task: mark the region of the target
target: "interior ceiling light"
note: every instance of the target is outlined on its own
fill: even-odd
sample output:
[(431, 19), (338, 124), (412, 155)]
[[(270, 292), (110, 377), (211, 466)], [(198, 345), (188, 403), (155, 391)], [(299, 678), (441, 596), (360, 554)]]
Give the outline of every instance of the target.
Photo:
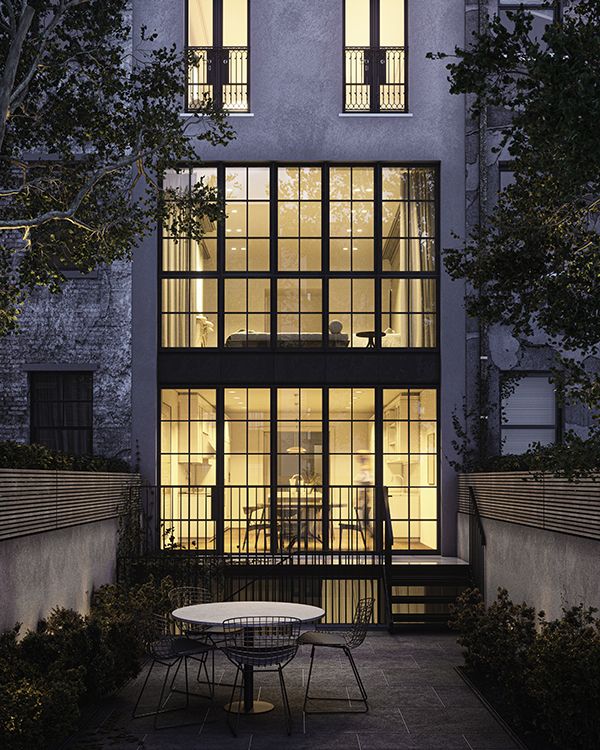
[(301, 446), (291, 446), (286, 449), (287, 454), (288, 453), (293, 454), (303, 454), (307, 452), (306, 448), (305, 448)]

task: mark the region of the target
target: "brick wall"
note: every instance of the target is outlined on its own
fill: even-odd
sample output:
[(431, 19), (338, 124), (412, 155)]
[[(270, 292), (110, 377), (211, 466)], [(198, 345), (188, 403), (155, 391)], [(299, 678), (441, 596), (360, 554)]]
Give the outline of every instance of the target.
[(69, 366), (91, 367), (94, 371), (93, 380), (94, 419), (93, 424), (94, 454), (130, 458), (131, 412), (131, 263), (121, 260), (88, 276), (67, 280), (61, 295), (52, 295), (46, 290), (38, 290), (27, 304), (20, 321), (20, 330), (0, 340), (0, 439), (29, 442), (28, 368), (45, 366), (48, 370)]

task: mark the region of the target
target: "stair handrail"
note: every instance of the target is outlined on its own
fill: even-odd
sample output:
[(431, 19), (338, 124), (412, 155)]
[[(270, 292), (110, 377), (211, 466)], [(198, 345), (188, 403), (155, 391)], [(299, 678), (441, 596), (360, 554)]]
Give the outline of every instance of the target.
[(475, 489), (470, 484), (469, 489), (470, 510), (469, 519), (469, 563), (472, 581), (481, 593), (485, 600), (485, 557), (486, 537), (481, 515), (479, 509)]
[(481, 539), (482, 546), (486, 546), (486, 537), (481, 515), (477, 501), (475, 489), (472, 485), (469, 485), (468, 490), (469, 490), (470, 508), (471, 513), (475, 519)]
[(383, 536), (383, 581), (385, 596), (387, 607), (388, 627), (392, 629), (393, 617), (391, 595), (391, 573), (392, 561), (393, 533), (389, 503), (388, 488), (384, 486), (382, 489), (382, 500), (381, 504), (382, 514), (382, 520), (384, 525)]

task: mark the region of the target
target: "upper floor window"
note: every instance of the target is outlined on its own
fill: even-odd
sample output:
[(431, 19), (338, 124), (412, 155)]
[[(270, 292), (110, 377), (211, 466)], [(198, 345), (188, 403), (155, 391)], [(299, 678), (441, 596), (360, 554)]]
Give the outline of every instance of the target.
[(44, 445), (52, 449), (75, 455), (92, 454), (92, 372), (31, 372), (30, 377), (30, 412), (31, 424), (30, 439), (31, 443)]
[(402, 112), (407, 110), (407, 57), (406, 36), (407, 0), (345, 0), (344, 11), (344, 112)]
[(534, 443), (545, 445), (555, 443), (557, 436), (557, 406), (554, 386), (547, 374), (516, 374), (518, 378), (515, 382), (508, 380), (504, 386), (505, 393), (502, 399), (501, 450), (502, 454), (523, 454)]
[(227, 218), (216, 227), (207, 226), (203, 240), (162, 235), (161, 334), (163, 347), (292, 348), (434, 348), (437, 344), (437, 170), (429, 166), (369, 165), (272, 165), (220, 165), (168, 171), (165, 183), (184, 190), (201, 179), (208, 186), (218, 186), (224, 195)]
[(249, 27), (248, 0), (188, 0), (187, 33), (188, 69), (187, 108), (189, 112), (200, 107), (207, 97), (229, 112), (249, 112)]
[(524, 3), (517, 0), (499, 0), (499, 15), (504, 26), (512, 32), (514, 28), (514, 23), (511, 17), (511, 13), (522, 8), (532, 15), (532, 26), (530, 37), (533, 40), (542, 43), (542, 38), (548, 25), (552, 24), (557, 19), (558, 13), (548, 0), (526, 0)]

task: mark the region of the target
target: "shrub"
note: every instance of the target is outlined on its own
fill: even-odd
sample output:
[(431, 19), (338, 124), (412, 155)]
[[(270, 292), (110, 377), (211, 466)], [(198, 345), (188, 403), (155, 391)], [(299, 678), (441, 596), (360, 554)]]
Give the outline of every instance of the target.
[(583, 750), (597, 750), (600, 746), (600, 718), (598, 713), (600, 704), (600, 620), (594, 618), (595, 609), (586, 609), (581, 605), (564, 611), (563, 618), (550, 622), (542, 621), (540, 632), (532, 649), (529, 689), (539, 708), (539, 714), (535, 716), (537, 726), (559, 748), (571, 747)]
[(18, 624), (13, 630), (2, 634), (0, 644), (0, 746), (7, 750), (29, 750), (33, 747), (51, 747), (76, 728), (79, 717), (79, 700), (84, 690), (83, 679), (84, 667), (64, 670), (57, 664), (50, 664), (42, 671), (34, 661), (29, 661), (21, 643), (16, 642), (19, 630)]
[(597, 714), (600, 701), (600, 621), (594, 617), (595, 610), (580, 606), (564, 611), (562, 617), (553, 621), (546, 621), (543, 611), (536, 617), (535, 611), (525, 604), (515, 605), (509, 598), (506, 590), (499, 588), (496, 602), (486, 608), (477, 589), (466, 591), (458, 599), (452, 610), (450, 625), (460, 632), (458, 641), (465, 649), (466, 667), (491, 688), (507, 718), (516, 726), (523, 730), (535, 731), (555, 747), (573, 750), (596, 750), (600, 745), (600, 721)]
[(100, 472), (119, 472), (130, 473), (131, 469), (128, 463), (122, 459), (88, 455), (78, 456), (71, 455), (50, 449), (45, 446), (37, 444), (25, 444), (12, 441), (0, 442), (0, 468), (66, 470)]
[(506, 589), (499, 589), (497, 600), (486, 609), (478, 590), (469, 590), (460, 596), (452, 613), (450, 623), (452, 627), (460, 631), (459, 643), (466, 648), (465, 658), (467, 666), (483, 678), (492, 682), (501, 692), (512, 713), (518, 717), (527, 716), (531, 708), (524, 679), (530, 668), (530, 651), (536, 637), (536, 612), (525, 604), (516, 605), (510, 600)]
[(85, 617), (72, 610), (56, 608), (46, 620), (40, 622), (36, 631), (30, 631), (19, 641), (20, 625), (0, 635), (0, 746), (5, 750), (30, 750), (34, 747), (50, 748), (76, 729), (81, 707), (92, 699), (115, 690), (141, 671), (145, 642), (149, 638), (153, 612), (164, 613), (170, 609), (167, 593), (174, 583), (167, 577), (157, 585), (151, 580), (130, 589), (117, 585), (105, 585), (94, 594), (90, 614)]

